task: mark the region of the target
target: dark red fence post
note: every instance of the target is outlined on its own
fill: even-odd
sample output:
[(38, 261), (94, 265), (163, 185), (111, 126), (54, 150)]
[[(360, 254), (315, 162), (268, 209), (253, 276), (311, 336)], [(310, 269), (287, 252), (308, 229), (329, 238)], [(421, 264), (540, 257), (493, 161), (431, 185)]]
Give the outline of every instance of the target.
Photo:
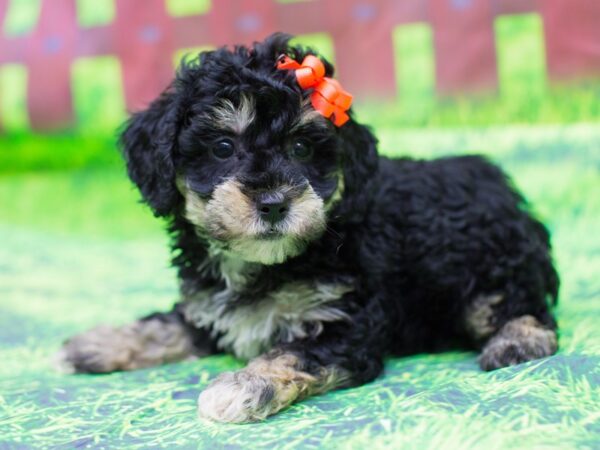
[(174, 49), (173, 42), (173, 21), (166, 13), (164, 0), (116, 0), (116, 17), (114, 25), (114, 45), (122, 66), (123, 85), (125, 94), (125, 102), (128, 109), (133, 111), (143, 108), (167, 87), (173, 76), (172, 57)]
[(25, 53), (25, 58), (28, 69), (28, 97), (27, 101), (30, 120), (33, 129), (56, 129), (65, 128), (73, 122), (70, 67), (74, 51), (74, 44), (77, 38), (77, 30), (75, 4), (75, 0), (42, 0), (39, 22), (28, 43)]
[(489, 0), (492, 2), (493, 12), (495, 16), (501, 14), (505, 15), (518, 14), (529, 13), (537, 11), (538, 0)]
[(212, 2), (212, 8), (209, 22), (212, 36), (216, 45), (247, 44), (261, 40), (277, 28), (276, 20), (276, 11), (274, 0), (219, 0)]
[[(8, 0), (0, 0), (0, 24), (4, 24), (4, 21), (6, 14), (8, 6)], [(2, 33), (0, 33), (0, 50), (6, 47), (7, 45), (6, 39)], [(0, 134), (3, 130), (2, 118), (0, 115)], [(2, 102), (2, 97), (4, 94), (0, 86), (0, 105)], [(0, 58), (0, 64), (3, 62)]]
[(548, 71), (551, 78), (559, 80), (571, 79), (577, 77), (596, 76), (600, 75), (600, 1), (596, 0), (546, 0), (541, 2), (541, 10), (544, 22), (546, 41)]
[(324, 12), (324, 0), (312, 0), (312, 1), (293, 3), (288, 4), (280, 3), (276, 3), (276, 22), (278, 26), (278, 31), (294, 34), (304, 34), (324, 32), (329, 31), (332, 21), (330, 16)]
[(433, 27), (436, 59), (436, 76), (438, 92), (445, 94), (453, 94), (465, 92), (475, 92), (493, 89), (497, 88), (497, 73), (493, 16), (489, 0), (430, 0), (430, 19)]
[[(329, 33), (334, 41), (336, 62), (340, 80), (348, 90), (358, 97), (394, 95), (396, 84), (392, 30), (400, 24), (420, 21), (429, 22), (434, 29), (437, 92), (444, 94), (489, 90), (497, 88), (497, 69), (493, 20), (496, 15), (541, 11), (544, 21), (549, 76), (554, 79), (600, 75), (600, 1), (594, 0), (395, 0), (317, 0), (286, 4), (270, 0), (213, 0), (208, 14), (173, 18), (166, 13), (165, 0), (116, 0), (116, 18), (113, 24), (86, 28), (77, 27), (75, 0), (42, 0), (40, 19), (34, 31), (26, 36), (6, 36), (0, 30), (0, 63), (24, 63), (28, 70), (28, 109), (33, 129), (57, 129), (73, 123), (71, 92), (71, 62), (79, 56), (116, 55), (121, 62), (126, 106), (132, 110), (142, 108), (162, 91), (172, 79), (173, 52), (180, 47), (207, 45), (248, 44), (278, 30), (299, 34), (321, 32)], [(0, 0), (0, 24), (4, 20), (10, 0)]]
[(372, 0), (368, 1), (350, 0), (342, 2), (330, 0), (326, 4), (326, 8), (324, 12), (328, 17), (330, 26), (329, 31), (333, 38), (335, 47), (336, 66), (339, 73), (340, 80), (346, 89), (356, 95), (383, 97), (394, 97), (396, 88), (392, 34), (393, 25), (389, 19), (391, 1), (383, 0)]
[(180, 49), (184, 48), (211, 45), (215, 45), (213, 37), (209, 25), (212, 19), (211, 13), (194, 15), (172, 18), (173, 24), (173, 44), (176, 49)]
[(10, 0), (0, 0), (0, 64), (8, 63), (13, 62), (9, 54), (10, 41), (9, 40), (4, 33), (2, 28), (5, 22), (5, 18), (8, 10), (8, 4)]

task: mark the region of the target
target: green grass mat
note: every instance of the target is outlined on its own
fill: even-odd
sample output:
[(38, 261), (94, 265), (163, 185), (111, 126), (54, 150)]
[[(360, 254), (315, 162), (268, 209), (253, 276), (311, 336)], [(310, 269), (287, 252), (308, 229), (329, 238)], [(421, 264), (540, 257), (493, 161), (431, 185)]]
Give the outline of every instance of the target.
[(384, 152), (432, 157), (459, 151), (482, 151), (505, 166), (552, 231), (556, 259), (563, 282), (557, 314), (561, 329), (560, 352), (554, 357), (490, 373), (479, 372), (474, 353), (460, 351), (387, 360), (384, 376), (363, 387), (329, 393), (293, 406), (261, 424), (224, 425), (201, 422), (195, 416), (195, 397), (218, 372), (241, 367), (241, 363), (229, 357), (214, 357), (135, 372), (96, 376), (65, 376), (53, 372), (48, 360), (64, 338), (100, 323), (121, 324), (153, 311), (169, 308), (177, 295), (175, 275), (168, 265), (167, 241), (161, 226), (141, 204), (119, 165), (113, 162), (95, 169), (0, 174), (0, 448), (240, 448), (370, 448), (460, 449), (465, 448), (596, 448), (600, 447), (600, 199), (600, 134), (592, 124), (563, 127), (522, 127), (452, 130), (379, 130)]

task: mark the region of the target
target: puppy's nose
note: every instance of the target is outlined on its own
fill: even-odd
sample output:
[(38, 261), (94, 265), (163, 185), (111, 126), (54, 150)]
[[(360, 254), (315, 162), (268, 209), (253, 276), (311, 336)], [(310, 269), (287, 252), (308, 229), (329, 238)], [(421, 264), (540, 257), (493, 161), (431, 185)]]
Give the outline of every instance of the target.
[(257, 202), (257, 208), (261, 218), (270, 224), (273, 225), (283, 220), (286, 216), (289, 210), (289, 201), (286, 200), (282, 194), (268, 194), (262, 196)]

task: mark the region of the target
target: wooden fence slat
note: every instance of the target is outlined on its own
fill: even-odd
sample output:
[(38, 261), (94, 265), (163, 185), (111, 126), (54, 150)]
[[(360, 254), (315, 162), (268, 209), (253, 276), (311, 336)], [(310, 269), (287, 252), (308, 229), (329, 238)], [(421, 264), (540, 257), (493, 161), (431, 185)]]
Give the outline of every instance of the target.
[(210, 22), (211, 18), (210, 13), (207, 14), (179, 17), (170, 19), (174, 22), (173, 33), (174, 31), (173, 44), (176, 49), (209, 45), (214, 46), (215, 44), (210, 32)]
[[(313, 0), (305, 2), (281, 3), (274, 0), (213, 0), (210, 10), (204, 14), (172, 18), (166, 12), (164, 0), (116, 0), (116, 17), (113, 24), (82, 28), (77, 25), (74, 0), (42, 0), (40, 20), (33, 32), (25, 36), (6, 37), (0, 30), (0, 64), (13, 63), (26, 64), (28, 71), (28, 107), (33, 129), (57, 129), (72, 123), (70, 65), (76, 57), (86, 56), (115, 55), (121, 63), (126, 104), (131, 111), (142, 108), (165, 88), (172, 78), (173, 51), (184, 47), (230, 45), (235, 43), (250, 44), (275, 31), (286, 31), (294, 34), (327, 33), (333, 38), (339, 79), (347, 89), (358, 97), (377, 96), (389, 98), (394, 95), (396, 86), (392, 34), (393, 29), (402, 24), (428, 21), (434, 30), (437, 92), (443, 94), (451, 94), (495, 90), (498, 82), (493, 23), (495, 15), (540, 12), (544, 21), (549, 78), (559, 80), (600, 74), (600, 1), (593, 0), (371, 0)], [(0, 23), (4, 22), (10, 0), (0, 0)]]
[(116, 52), (121, 62), (126, 107), (131, 111), (142, 109), (167, 87), (173, 76), (172, 62), (173, 44), (172, 20), (167, 14), (163, 0), (116, 0), (116, 16), (114, 24), (114, 35)]
[(107, 55), (114, 55), (116, 51), (115, 32), (113, 24), (82, 28), (79, 30), (79, 34), (75, 48), (75, 54), (79, 57), (85, 57)]
[[(8, 7), (8, 0), (0, 0), (0, 27), (4, 22), (4, 21)], [(4, 52), (1, 50), (8, 45), (6, 41), (7, 40), (1, 32), (0, 35), (0, 65), (5, 61), (2, 61), (2, 56)], [(3, 129), (2, 116), (0, 113), (0, 133), (2, 133)], [(2, 104), (2, 100), (3, 92), (0, 86), (0, 105)]]
[(394, 70), (394, 60), (392, 34), (393, 25), (390, 20), (389, 10), (390, 2), (383, 0), (372, 0), (368, 1), (350, 0), (342, 3), (330, 0), (326, 4), (326, 14), (335, 19), (331, 31), (334, 42), (337, 73), (341, 82), (347, 90), (356, 96), (391, 97), (395, 96), (396, 84)]
[(263, 39), (277, 28), (276, 19), (276, 7), (273, 0), (221, 0), (213, 1), (209, 19), (211, 34), (217, 46), (237, 44), (244, 44), (248, 45)]
[(5, 17), (8, 10), (8, 5), (10, 0), (0, 0), (0, 23), (4, 24)]
[(492, 10), (495, 15), (503, 15), (520, 14), (533, 12), (537, 11), (539, 2), (536, 0), (492, 0)]
[(70, 67), (74, 52), (74, 46), (77, 36), (75, 0), (42, 0), (39, 22), (32, 35), (25, 52), (25, 60), (28, 67), (28, 96), (27, 101), (30, 120), (32, 128), (37, 130), (58, 129), (65, 128), (73, 122), (73, 114), (71, 92)]
[(421, 0), (402, 0), (404, 1), (389, 2), (389, 6), (387, 12), (392, 23), (397, 26), (403, 24), (429, 21), (429, 9), (427, 1)]
[(594, 0), (571, 0), (567, 2), (559, 0), (545, 0), (541, 5), (546, 35), (546, 44), (548, 71), (551, 79), (558, 80), (567, 80), (579, 77), (600, 76), (600, 1)]
[(0, 65), (14, 63), (24, 63), (24, 56), (31, 40), (31, 36), (15, 37), (8, 38), (0, 35)]
[(493, 17), (489, 1), (482, 0), (430, 0), (431, 21), (433, 28), (436, 59), (436, 80), (438, 92), (442, 94), (472, 93), (497, 89), (497, 70), (493, 24)]
[(312, 0), (312, 1), (293, 3), (289, 4), (279, 3), (276, 4), (276, 14), (278, 27), (278, 31), (282, 31), (292, 34), (307, 34), (325, 32), (329, 31), (332, 19), (329, 15), (324, 13), (324, 0)]

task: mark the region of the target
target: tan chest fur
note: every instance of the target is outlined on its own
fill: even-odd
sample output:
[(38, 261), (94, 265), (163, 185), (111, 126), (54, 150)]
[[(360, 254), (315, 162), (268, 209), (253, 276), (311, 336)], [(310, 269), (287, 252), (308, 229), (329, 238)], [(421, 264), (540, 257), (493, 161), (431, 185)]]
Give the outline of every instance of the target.
[(209, 329), (216, 338), (219, 348), (233, 352), (238, 358), (249, 359), (257, 356), (267, 350), (276, 342), (289, 342), (312, 335), (317, 335), (322, 331), (323, 323), (349, 319), (346, 313), (332, 304), (353, 289), (347, 284), (330, 284), (313, 281), (297, 281), (285, 284), (273, 291), (266, 294), (264, 298), (250, 304), (239, 301), (243, 298), (244, 273), (242, 268), (224, 271), (226, 289), (200, 291), (186, 303), (185, 313), (187, 320), (199, 327)]

